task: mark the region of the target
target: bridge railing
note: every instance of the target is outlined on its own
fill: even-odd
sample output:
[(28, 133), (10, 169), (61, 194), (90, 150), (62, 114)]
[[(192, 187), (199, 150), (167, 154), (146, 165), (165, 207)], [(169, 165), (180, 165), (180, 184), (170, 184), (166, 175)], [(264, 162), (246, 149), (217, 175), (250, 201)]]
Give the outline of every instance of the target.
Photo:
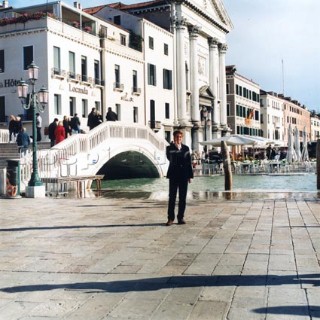
[(0, 129), (0, 143), (8, 143), (9, 141), (9, 130), (5, 129)]
[[(69, 137), (49, 150), (40, 150), (38, 153), (39, 161), (39, 173), (41, 177), (61, 177), (61, 176), (69, 173), (62, 172), (62, 166), (68, 164), (71, 158), (75, 159), (75, 156), (79, 154), (88, 154), (102, 143), (109, 139), (117, 138), (132, 139), (141, 139), (146, 140), (152, 144), (159, 152), (164, 152), (166, 145), (165, 141), (157, 136), (151, 129), (144, 126), (132, 124), (124, 124), (120, 122), (105, 122), (93, 129), (86, 134), (76, 134)], [(77, 175), (77, 172), (72, 173)]]

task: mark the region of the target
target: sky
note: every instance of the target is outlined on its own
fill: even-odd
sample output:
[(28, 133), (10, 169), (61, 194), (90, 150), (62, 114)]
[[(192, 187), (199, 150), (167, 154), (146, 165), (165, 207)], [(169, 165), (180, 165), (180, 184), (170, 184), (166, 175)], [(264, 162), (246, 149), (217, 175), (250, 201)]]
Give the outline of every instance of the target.
[[(320, 0), (222, 0), (233, 25), (233, 29), (227, 36), (228, 49), (226, 59), (226, 65), (235, 65), (238, 73), (260, 85), (261, 89), (283, 94), (287, 97), (297, 100), (309, 110), (315, 110), (320, 113), (320, 63), (320, 21), (319, 17), (320, 7)], [(85, 7), (118, 2), (115, 0), (88, 0), (79, 2)], [(9, 0), (9, 5), (16, 7), (22, 7), (26, 5), (26, 0)], [(29, 4), (45, 3), (45, 0), (29, 0)], [(127, 4), (144, 1), (121, 0)], [(74, 0), (64, 0), (68, 5), (73, 5)]]

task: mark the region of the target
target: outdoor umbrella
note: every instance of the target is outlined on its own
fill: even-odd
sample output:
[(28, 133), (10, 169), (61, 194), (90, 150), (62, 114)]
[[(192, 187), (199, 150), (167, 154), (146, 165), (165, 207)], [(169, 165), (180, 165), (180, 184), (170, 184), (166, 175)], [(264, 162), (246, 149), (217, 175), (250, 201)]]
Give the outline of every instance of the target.
[(304, 161), (309, 161), (309, 156), (308, 152), (307, 139), (306, 127), (304, 127), (303, 134), (303, 148), (301, 156), (301, 160)]
[(288, 147), (286, 159), (289, 162), (287, 163), (291, 163), (295, 161), (297, 157), (294, 149), (294, 140), (293, 135), (292, 128), (291, 124), (289, 124), (288, 133)]
[(212, 146), (215, 147), (219, 147), (221, 146), (221, 142), (224, 141), (226, 142), (227, 146), (232, 146), (249, 145), (253, 145), (256, 143), (255, 140), (252, 139), (241, 135), (229, 135), (201, 142), (199, 143), (202, 145)]
[(294, 147), (296, 154), (296, 159), (299, 163), (301, 160), (301, 151), (300, 147), (299, 132), (298, 128), (296, 126), (294, 136), (295, 137), (294, 142)]

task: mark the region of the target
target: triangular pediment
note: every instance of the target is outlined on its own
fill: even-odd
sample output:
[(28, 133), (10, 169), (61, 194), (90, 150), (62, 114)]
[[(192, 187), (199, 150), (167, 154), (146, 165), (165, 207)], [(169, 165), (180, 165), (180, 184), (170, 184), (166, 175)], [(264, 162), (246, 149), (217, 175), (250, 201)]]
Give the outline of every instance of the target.
[(202, 86), (199, 90), (199, 96), (203, 98), (213, 100), (214, 98), (214, 96), (209, 86), (207, 85)]
[(221, 0), (189, 0), (189, 2), (193, 4), (193, 6), (197, 7), (202, 13), (226, 28), (228, 30), (234, 29), (230, 18)]

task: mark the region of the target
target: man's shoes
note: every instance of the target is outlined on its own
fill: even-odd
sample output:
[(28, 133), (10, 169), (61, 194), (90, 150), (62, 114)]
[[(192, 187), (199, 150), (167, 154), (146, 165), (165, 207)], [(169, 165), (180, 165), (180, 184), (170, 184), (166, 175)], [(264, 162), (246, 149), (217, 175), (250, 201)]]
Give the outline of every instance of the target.
[(178, 221), (178, 224), (181, 225), (186, 224), (185, 220), (182, 219)]
[(166, 226), (171, 226), (173, 224), (173, 220), (171, 220), (169, 219), (166, 224)]

